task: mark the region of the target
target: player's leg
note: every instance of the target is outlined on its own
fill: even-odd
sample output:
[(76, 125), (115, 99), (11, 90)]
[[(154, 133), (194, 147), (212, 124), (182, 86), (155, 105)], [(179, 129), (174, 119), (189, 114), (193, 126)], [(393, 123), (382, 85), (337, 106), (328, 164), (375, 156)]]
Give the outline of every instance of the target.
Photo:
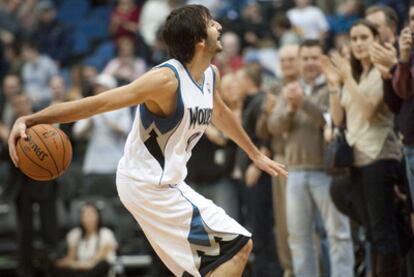
[(249, 255), (253, 247), (253, 243), (251, 238), (246, 245), (232, 258), (228, 261), (224, 263), (205, 276), (208, 277), (240, 277), (242, 274), (248, 260)]

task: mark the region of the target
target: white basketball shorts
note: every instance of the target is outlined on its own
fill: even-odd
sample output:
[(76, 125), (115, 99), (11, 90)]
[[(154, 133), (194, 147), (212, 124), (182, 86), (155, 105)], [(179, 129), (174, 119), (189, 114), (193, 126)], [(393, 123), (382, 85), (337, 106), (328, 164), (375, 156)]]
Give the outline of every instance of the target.
[(124, 205), (134, 217), (141, 227), (155, 251), (168, 268), (177, 276), (185, 277), (190, 276), (198, 277), (204, 276), (217, 267), (232, 258), (248, 241), (251, 235), (248, 231), (233, 219), (227, 215), (223, 209), (215, 205), (212, 201), (205, 198), (196, 192), (184, 182), (174, 185), (164, 185), (142, 184), (118, 173), (117, 180), (117, 186), (119, 197)]

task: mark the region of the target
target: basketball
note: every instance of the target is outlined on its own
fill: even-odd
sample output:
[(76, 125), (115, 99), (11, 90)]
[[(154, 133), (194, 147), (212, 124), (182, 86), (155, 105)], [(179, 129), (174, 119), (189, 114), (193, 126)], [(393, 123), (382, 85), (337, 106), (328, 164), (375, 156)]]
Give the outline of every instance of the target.
[(72, 149), (71, 142), (63, 131), (51, 125), (43, 124), (39, 124), (26, 129), (27, 139), (19, 139), (17, 143), (16, 149), (19, 159), (19, 167), (22, 172), (29, 177), (35, 180), (42, 181), (46, 181), (54, 179), (62, 175), (69, 166), (72, 158)]

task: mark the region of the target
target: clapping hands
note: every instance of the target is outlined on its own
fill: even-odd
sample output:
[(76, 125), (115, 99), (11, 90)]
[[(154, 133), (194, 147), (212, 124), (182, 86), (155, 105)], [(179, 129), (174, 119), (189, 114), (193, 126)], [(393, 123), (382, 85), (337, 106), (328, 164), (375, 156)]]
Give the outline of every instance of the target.
[(406, 26), (401, 32), (399, 39), (400, 57), (400, 61), (405, 63), (409, 62), (411, 52), (413, 43), (413, 40), (410, 28)]
[(292, 82), (284, 87), (282, 91), (283, 96), (287, 99), (288, 103), (288, 109), (293, 112), (296, 111), (302, 106), (303, 102), (303, 90), (301, 86), (300, 86), (298, 82)]
[(398, 62), (397, 57), (397, 52), (394, 46), (390, 43), (386, 43), (383, 45), (375, 41), (371, 46), (369, 51), (371, 60), (375, 67), (379, 70), (381, 74), (384, 79), (389, 79), (393, 76), (390, 73), (390, 68)]

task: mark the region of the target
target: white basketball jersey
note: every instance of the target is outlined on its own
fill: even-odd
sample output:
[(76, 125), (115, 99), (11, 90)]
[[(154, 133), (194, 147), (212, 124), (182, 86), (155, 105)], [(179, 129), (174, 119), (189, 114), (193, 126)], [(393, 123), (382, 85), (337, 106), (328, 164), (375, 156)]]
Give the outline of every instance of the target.
[(138, 106), (133, 126), (127, 138), (124, 154), (118, 165), (118, 173), (146, 184), (177, 184), (183, 181), (187, 174), (186, 164), (190, 157), (192, 149), (201, 137), (212, 118), (213, 96), (215, 81), (215, 74), (211, 65), (204, 73), (204, 81), (202, 86), (198, 85), (192, 78), (187, 69), (178, 60), (172, 59), (156, 67), (167, 67), (174, 71), (178, 82), (178, 92), (176, 109), (175, 113), (167, 118), (161, 118), (151, 113), (144, 104)]

